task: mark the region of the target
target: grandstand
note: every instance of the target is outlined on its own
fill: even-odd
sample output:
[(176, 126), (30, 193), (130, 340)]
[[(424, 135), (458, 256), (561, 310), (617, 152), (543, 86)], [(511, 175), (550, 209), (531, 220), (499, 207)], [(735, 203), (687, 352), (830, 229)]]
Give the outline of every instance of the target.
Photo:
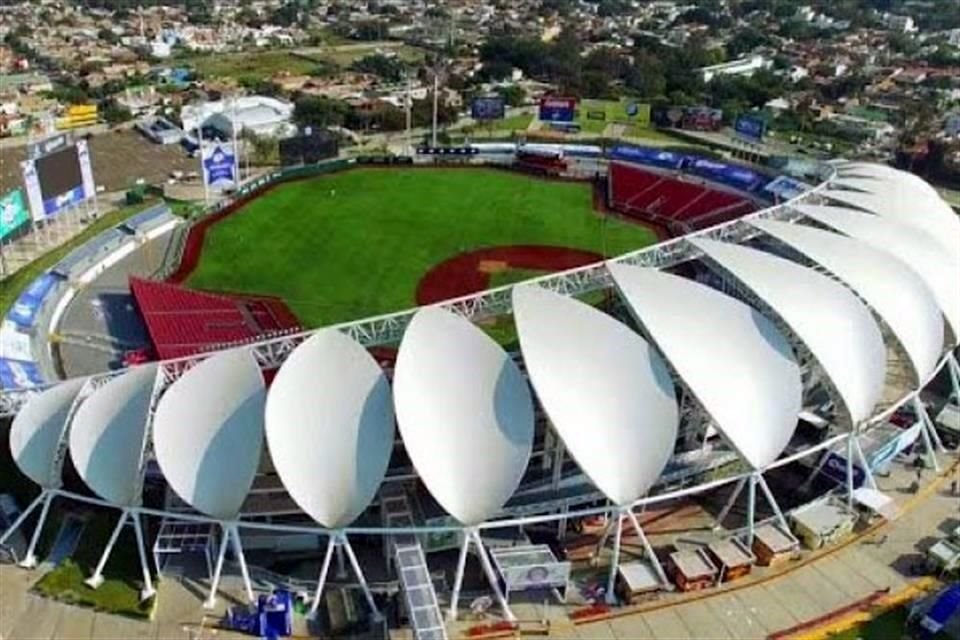
[(156, 356), (161, 360), (184, 357), (210, 351), (226, 345), (247, 342), (301, 329), (299, 321), (280, 299), (269, 297), (235, 296), (194, 291), (174, 284), (131, 277), (130, 287), (140, 313), (143, 318)]
[(608, 204), (610, 208), (623, 214), (666, 227), (677, 235), (739, 218), (758, 209), (756, 197), (751, 194), (739, 192), (713, 184), (704, 179), (674, 171), (669, 171), (617, 161), (612, 161), (608, 170)]
[[(893, 413), (911, 407), (917, 449), (936, 470), (944, 456), (920, 393), (949, 370), (952, 390), (960, 402), (960, 290), (956, 266), (960, 251), (960, 223), (928, 185), (889, 168), (850, 163), (828, 167), (829, 179), (782, 204), (751, 213), (770, 197), (768, 178), (742, 167), (668, 154), (645, 163), (613, 154), (610, 166), (611, 203), (683, 227), (718, 226), (597, 263), (437, 304), (307, 332), (258, 339), (262, 333), (295, 331), (295, 319), (272, 299), (205, 293), (162, 282), (132, 280), (131, 287), (161, 362), (0, 397), (14, 421), (9, 442), (15, 463), (43, 491), (25, 514), (58, 497), (116, 507), (122, 524), (155, 517), (172, 536), (176, 525), (210, 526), (211, 534), (190, 532), (210, 563), (208, 602), (213, 605), (230, 547), (248, 599), (255, 598), (244, 550), (262, 544), (267, 562), (284, 548), (263, 541), (286, 536), (308, 539), (315, 547), (295, 550), (318, 573), (311, 609), (321, 607), (333, 556), (342, 554), (374, 620), (390, 607), (417, 638), (447, 638), (440, 605), (457, 619), (462, 591), (491, 593), (496, 609), (476, 597), (469, 609), (516, 627), (511, 591), (531, 590), (539, 614), (544, 592), (587, 606), (619, 604), (618, 568), (629, 552), (653, 592), (673, 590), (663, 564), (691, 540), (687, 531), (665, 530), (655, 539), (638, 510), (679, 503), (711, 521), (696, 532), (704, 540), (733, 540), (756, 552), (761, 532), (773, 530), (784, 543), (783, 558), (799, 553), (790, 518), (803, 506), (797, 477), (836, 455), (845, 474), (839, 481), (824, 480), (815, 495), (852, 514), (857, 488), (881, 493), (860, 443), (877, 434)], [(878, 193), (890, 187), (920, 206), (909, 212), (859, 198), (860, 208), (840, 186)], [(510, 352), (483, 332), (485, 323), (509, 313), (518, 336)], [(597, 563), (581, 562), (578, 581), (601, 585), (592, 595), (566, 594), (576, 554), (589, 546)], [(148, 462), (166, 496), (163, 509), (144, 506), (141, 495)], [(65, 450), (87, 488), (82, 491), (60, 485)], [(396, 346), (396, 365), (388, 371), (369, 351)], [(696, 502), (723, 488), (727, 507), (710, 510)], [(797, 426), (804, 414), (815, 414), (822, 429), (812, 434)], [(599, 291), (618, 303), (602, 311), (590, 305)], [(536, 562), (508, 564), (504, 547), (515, 557), (537, 557)], [(113, 538), (91, 582), (95, 586), (115, 542)], [(376, 573), (389, 583), (378, 588), (365, 577)], [(143, 559), (145, 591), (150, 591), (150, 569)], [(269, 388), (263, 373), (279, 370)], [(215, 345), (251, 343), (214, 352)], [(453, 580), (432, 580), (437, 569)], [(745, 505), (728, 518), (743, 493)]]

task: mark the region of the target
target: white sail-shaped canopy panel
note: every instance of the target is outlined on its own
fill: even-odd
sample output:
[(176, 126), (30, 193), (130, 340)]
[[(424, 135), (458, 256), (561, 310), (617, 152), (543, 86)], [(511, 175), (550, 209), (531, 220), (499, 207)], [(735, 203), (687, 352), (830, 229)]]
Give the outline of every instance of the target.
[(383, 371), (366, 349), (345, 334), (335, 330), (322, 330), (297, 347), (284, 362), (272, 384), (266, 401), (265, 424), (268, 447), (277, 472), (294, 501), (316, 521), (330, 529), (342, 528), (354, 521), (371, 503), (386, 473), (394, 442), (394, 414), (390, 386)]
[(845, 286), (828, 277), (794, 262), (759, 250), (711, 240), (697, 238), (690, 241), (726, 273), (736, 279), (771, 308), (807, 347), (831, 382), (846, 410), (850, 428), (870, 417), (882, 394), (886, 373), (886, 349), (881, 332), (868, 308)]
[(60, 383), (32, 396), (16, 415), (10, 428), (9, 441), (12, 458), (21, 472), (41, 487), (47, 488), (60, 483), (59, 479), (52, 477), (52, 466), (70, 409), (86, 380), (85, 378), (76, 378)]
[(897, 222), (924, 230), (936, 241), (942, 244), (951, 251), (956, 260), (960, 262), (960, 220), (947, 203), (938, 196), (931, 196), (901, 180), (892, 180), (870, 181), (861, 179), (834, 181), (833, 184), (846, 184), (870, 189), (869, 192), (838, 190), (823, 191), (823, 195), (845, 206), (851, 206)]
[(915, 382), (918, 386), (924, 384), (935, 369), (943, 345), (944, 329), (943, 316), (930, 289), (914, 270), (896, 257), (853, 238), (808, 226), (778, 221), (751, 219), (750, 224), (799, 252), (831, 273), (858, 294), (885, 323), (904, 349), (917, 375)]
[(630, 505), (647, 492), (663, 471), (675, 446), (679, 417), (674, 387), (668, 370), (660, 357), (641, 336), (607, 314), (574, 299), (532, 285), (513, 288), (513, 310), (527, 373), (544, 409), (568, 450), (587, 476), (615, 505)]
[(922, 278), (933, 294), (952, 331), (955, 345), (960, 334), (960, 272), (957, 261), (946, 248), (921, 229), (870, 214), (843, 207), (812, 205), (799, 205), (794, 208), (804, 215), (849, 236), (876, 248), (890, 253), (908, 265)]
[(105, 500), (119, 506), (132, 506), (139, 502), (140, 496), (135, 495), (144, 441), (147, 418), (157, 373), (156, 364), (144, 364), (115, 377), (91, 394), (78, 408), (73, 417), (69, 435), (69, 448), (72, 461), (78, 473), (91, 490)]
[(616, 285), (645, 333), (663, 355), (733, 448), (756, 470), (761, 470), (774, 461), (785, 448), (795, 430), (801, 405), (802, 385), (799, 367), (787, 340), (768, 319), (747, 305), (706, 286), (682, 277), (644, 268), (608, 263)]
[(929, 195), (940, 196), (932, 186), (917, 175), (882, 164), (858, 162), (850, 162), (837, 165), (836, 179), (846, 179), (851, 178), (866, 179), (874, 181), (885, 181), (894, 180), (901, 183), (908, 184), (921, 191), (925, 192)]
[(440, 308), (428, 307), (419, 310), (408, 325), (399, 350), (394, 373), (394, 400), (399, 428), (409, 456), (427, 488), (442, 507), (462, 524), (476, 525), (496, 515), (519, 485), (531, 453), (534, 431), (533, 401), (527, 382), (509, 355), (485, 333), (463, 318)]
[(251, 487), (262, 454), (265, 387), (263, 378), (253, 354), (245, 349), (231, 349), (214, 355), (194, 366), (169, 387), (157, 406), (153, 426), (154, 449), (158, 463), (172, 489), (188, 504), (204, 514), (223, 520), (235, 520)]

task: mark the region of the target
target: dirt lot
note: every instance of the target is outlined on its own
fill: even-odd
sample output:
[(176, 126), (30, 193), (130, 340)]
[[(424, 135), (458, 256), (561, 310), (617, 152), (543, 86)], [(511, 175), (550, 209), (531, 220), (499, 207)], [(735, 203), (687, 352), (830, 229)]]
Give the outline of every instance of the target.
[[(165, 146), (154, 144), (132, 129), (94, 135), (90, 140), (95, 184), (105, 187), (107, 191), (121, 191), (133, 185), (139, 177), (150, 183), (160, 183), (166, 180), (172, 170), (199, 171), (199, 161), (188, 157), (180, 145)], [(22, 186), (20, 163), (25, 157), (25, 147), (0, 149), (2, 160), (0, 164), (0, 189), (4, 192), (16, 186)]]

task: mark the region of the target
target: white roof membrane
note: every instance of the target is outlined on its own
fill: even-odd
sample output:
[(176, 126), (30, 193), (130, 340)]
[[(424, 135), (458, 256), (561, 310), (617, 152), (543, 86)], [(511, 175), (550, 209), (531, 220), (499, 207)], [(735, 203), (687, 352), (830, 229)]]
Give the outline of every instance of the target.
[(882, 394), (886, 372), (886, 350), (880, 330), (867, 307), (846, 287), (830, 278), (789, 260), (758, 250), (716, 241), (697, 238), (690, 241), (728, 275), (741, 282), (776, 313), (817, 360), (832, 383), (847, 411), (851, 427), (870, 417), (873, 409)]
[(16, 415), (10, 428), (9, 441), (12, 457), (20, 471), (35, 483), (46, 488), (57, 481), (51, 477), (52, 466), (71, 406), (86, 381), (86, 378), (76, 378), (60, 383), (32, 396)]
[(235, 520), (251, 486), (262, 454), (265, 384), (254, 356), (247, 349), (231, 349), (212, 356), (193, 367), (169, 387), (157, 406), (153, 426), (154, 449), (158, 463), (172, 489), (188, 504), (204, 514), (224, 520)]
[(444, 509), (463, 524), (477, 524), (496, 515), (516, 489), (525, 470), (531, 452), (534, 429), (533, 403), (527, 382), (509, 355), (480, 329), (461, 317), (440, 308), (426, 307), (416, 313), (407, 328), (399, 350), (394, 373), (394, 399), (399, 428), (409, 456), (427, 488)]
[(922, 278), (933, 294), (951, 329), (955, 340), (960, 336), (960, 271), (957, 260), (950, 254), (949, 250), (922, 229), (898, 223), (889, 219), (842, 207), (811, 205), (799, 205), (794, 208), (802, 214), (873, 247), (890, 253), (908, 265)]
[(685, 278), (644, 268), (608, 263), (616, 285), (644, 331), (711, 417), (717, 428), (737, 452), (755, 469), (763, 469), (777, 458), (788, 443), (796, 427), (801, 404), (802, 387), (799, 368), (788, 342), (769, 320), (747, 305), (708, 287)]
[(916, 385), (923, 384), (935, 369), (943, 343), (944, 327), (942, 314), (931, 291), (913, 269), (892, 255), (849, 237), (807, 226), (779, 221), (752, 219), (750, 224), (801, 253), (830, 272), (857, 293), (885, 323), (902, 346), (917, 373)]
[(385, 476), (394, 443), (394, 414), (390, 386), (382, 370), (362, 346), (340, 331), (322, 330), (296, 348), (281, 367), (271, 386), (266, 402), (265, 423), (267, 442), (275, 468), (291, 496), (304, 511), (325, 527), (335, 529), (348, 525), (368, 507)]
[(951, 251), (956, 260), (960, 261), (960, 219), (943, 200), (900, 180), (871, 181), (862, 179), (834, 181), (834, 184), (845, 184), (868, 189), (869, 192), (834, 190), (824, 191), (823, 195), (844, 205), (859, 208), (902, 224), (912, 226), (928, 232), (931, 237)]
[(679, 417), (674, 387), (668, 370), (660, 357), (641, 336), (606, 314), (574, 299), (551, 292), (535, 285), (514, 287), (512, 294), (514, 315), (527, 372), (543, 407), (568, 450), (588, 477), (616, 505), (629, 505), (645, 494), (663, 471), (675, 446)]
[(69, 449), (74, 466), (88, 487), (105, 500), (119, 506), (131, 506), (139, 502), (140, 496), (135, 496), (148, 412), (158, 366), (152, 363), (135, 367), (109, 381), (89, 396), (75, 412), (69, 432)]

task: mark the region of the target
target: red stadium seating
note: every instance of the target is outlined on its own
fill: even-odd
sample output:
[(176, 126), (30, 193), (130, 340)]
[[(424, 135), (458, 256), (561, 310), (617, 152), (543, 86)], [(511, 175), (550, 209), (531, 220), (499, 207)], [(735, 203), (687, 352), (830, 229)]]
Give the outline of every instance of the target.
[(174, 284), (131, 278), (130, 283), (131, 289), (145, 323), (158, 359), (178, 358), (203, 352), (229, 344), (247, 341), (273, 333), (301, 329), (298, 320), (282, 301), (272, 298), (222, 295), (190, 290)]
[(702, 228), (739, 217), (756, 209), (753, 203), (745, 197), (716, 189), (698, 179), (692, 179), (682, 176), (664, 175), (636, 166), (614, 162), (609, 166), (610, 200), (611, 208), (637, 218), (667, 225), (681, 232)]

